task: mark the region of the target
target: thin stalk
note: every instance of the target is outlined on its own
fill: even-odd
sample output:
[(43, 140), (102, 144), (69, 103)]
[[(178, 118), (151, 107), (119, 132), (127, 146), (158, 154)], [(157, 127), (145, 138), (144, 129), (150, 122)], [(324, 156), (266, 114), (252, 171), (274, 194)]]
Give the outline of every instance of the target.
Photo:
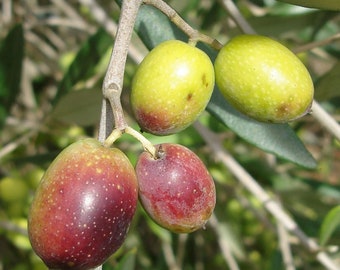
[(125, 128), (125, 133), (132, 135), (135, 138), (143, 145), (145, 151), (149, 152), (152, 156), (155, 160), (156, 159), (158, 158), (158, 154), (156, 149), (151, 142), (144, 137), (141, 133), (128, 126), (128, 127)]
[(218, 41), (215, 39), (200, 32), (192, 27), (170, 6), (164, 1), (162, 0), (144, 0), (143, 3), (151, 5), (155, 7), (165, 14), (167, 17), (189, 37), (189, 43), (194, 44), (198, 41), (200, 41), (208, 44), (213, 48), (217, 50), (219, 50), (222, 48), (222, 44)]

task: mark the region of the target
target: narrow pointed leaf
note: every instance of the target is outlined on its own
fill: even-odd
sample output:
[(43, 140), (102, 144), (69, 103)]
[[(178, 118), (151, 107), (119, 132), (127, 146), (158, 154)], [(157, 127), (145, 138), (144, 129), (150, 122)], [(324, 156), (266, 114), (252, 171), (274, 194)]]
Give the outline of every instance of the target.
[(322, 101), (330, 99), (334, 97), (336, 97), (340, 96), (339, 88), (340, 82), (340, 61), (338, 61), (330, 71), (329, 71), (318, 80), (315, 85), (315, 96), (317, 100), (321, 100)]
[[(135, 265), (137, 249), (135, 248), (125, 254), (121, 260), (120, 260), (118, 264), (114, 269), (117, 270), (128, 270), (135, 269)], [(105, 268), (103, 269), (105, 270)]]
[(69, 124), (74, 124), (82, 126), (89, 126), (98, 123), (100, 116), (100, 112), (101, 106), (102, 96), (101, 92), (97, 89), (85, 89), (87, 90), (72, 91), (61, 97), (59, 101), (54, 108), (51, 115), (56, 120)]
[(305, 7), (312, 8), (316, 8), (320, 9), (331, 10), (340, 11), (340, 2), (337, 0), (279, 0), (279, 1), (287, 3)]
[(321, 245), (325, 245), (329, 240), (332, 235), (336, 230), (336, 229), (340, 228), (340, 205), (339, 205), (330, 210), (324, 219), (320, 230), (320, 243)]
[(10, 31), (0, 45), (0, 112), (0, 129), (4, 123), (6, 117), (11, 107), (15, 101), (18, 94), (20, 90), (21, 72), (24, 52), (24, 45), (23, 28), (21, 24), (16, 24)]
[(208, 106), (207, 110), (242, 138), (265, 151), (272, 153), (279, 157), (283, 158), (307, 168), (316, 168), (316, 163), (314, 159), (288, 124), (269, 124), (256, 121), (242, 114), (232, 107), (223, 97), (217, 89), (215, 89), (211, 100)]
[(87, 79), (96, 72), (96, 66), (100, 60), (105, 54), (105, 53), (113, 43), (113, 38), (103, 29), (101, 28), (93, 35), (83, 44), (62, 80), (59, 84), (58, 91), (53, 103), (56, 104), (59, 99), (64, 95), (71, 90), (74, 85), (81, 80)]
[(140, 8), (137, 19), (135, 24), (135, 28), (139, 36), (148, 49), (150, 50), (160, 43), (167, 40), (171, 39), (188, 40), (188, 37), (182, 32), (173, 24), (170, 21), (167, 16), (166, 16), (157, 9), (151, 6), (144, 5)]

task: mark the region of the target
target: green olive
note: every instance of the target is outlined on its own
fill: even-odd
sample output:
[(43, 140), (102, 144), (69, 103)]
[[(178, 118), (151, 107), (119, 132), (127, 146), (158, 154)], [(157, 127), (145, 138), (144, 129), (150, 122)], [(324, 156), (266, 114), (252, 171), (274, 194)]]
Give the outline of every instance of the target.
[(18, 201), (21, 201), (27, 198), (28, 194), (28, 187), (26, 183), (25, 182), (15, 178), (10, 177), (6, 177), (0, 180), (0, 200), (10, 203)]
[(278, 123), (284, 123), (298, 118), (309, 112), (312, 103), (314, 91), (313, 83), (310, 74), (298, 57), (287, 48), (278, 42), (267, 37), (256, 35), (241, 35), (232, 39), (220, 50), (214, 64), (217, 84), (224, 97), (237, 109), (247, 115), (260, 121)]
[(131, 105), (136, 119), (142, 130), (157, 135), (166, 135), (176, 133), (184, 129), (194, 122), (209, 102), (213, 90), (215, 79), (214, 68), (209, 57), (201, 50), (193, 46), (178, 40), (171, 40), (162, 43), (153, 49), (144, 59), (138, 68), (134, 77), (132, 85), (131, 98)]

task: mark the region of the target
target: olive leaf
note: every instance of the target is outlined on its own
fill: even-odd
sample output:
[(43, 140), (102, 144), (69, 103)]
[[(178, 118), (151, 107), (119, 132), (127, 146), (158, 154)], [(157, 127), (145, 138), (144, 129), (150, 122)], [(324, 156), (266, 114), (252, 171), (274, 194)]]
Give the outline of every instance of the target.
[(320, 231), (320, 243), (321, 245), (325, 245), (335, 231), (340, 228), (340, 206), (335, 207), (329, 211), (322, 223)]
[(5, 119), (11, 107), (15, 101), (18, 94), (20, 90), (21, 72), (24, 53), (24, 43), (23, 28), (21, 24), (17, 24), (11, 29), (0, 45), (0, 105), (0, 129), (5, 121)]
[(338, 61), (329, 72), (328, 72), (324, 75), (318, 79), (315, 85), (315, 95), (316, 99), (321, 101), (328, 100), (334, 97), (338, 97), (340, 95), (338, 87), (340, 83), (340, 61)]
[(331, 10), (340, 11), (340, 2), (337, 0), (277, 0), (279, 1), (287, 3), (305, 7), (312, 8), (316, 8), (320, 9)]
[(90, 36), (88, 40), (84, 43), (78, 52), (74, 60), (71, 64), (68, 70), (59, 84), (57, 94), (53, 101), (54, 105), (58, 102), (60, 98), (71, 90), (75, 84), (81, 80), (88, 78), (96, 72), (96, 67), (101, 58), (113, 43), (112, 38), (103, 28), (99, 28), (99, 29), (94, 35)]

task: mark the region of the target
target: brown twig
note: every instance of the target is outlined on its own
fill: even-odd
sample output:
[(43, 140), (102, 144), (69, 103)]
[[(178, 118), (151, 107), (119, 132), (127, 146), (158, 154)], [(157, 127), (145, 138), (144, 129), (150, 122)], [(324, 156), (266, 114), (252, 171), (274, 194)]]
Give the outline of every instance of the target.
[(308, 43), (295, 48), (292, 51), (297, 54), (300, 53), (314, 49), (320, 47), (325, 46), (335, 41), (340, 40), (340, 33), (338, 33), (334, 35), (327, 38), (326, 39)]

